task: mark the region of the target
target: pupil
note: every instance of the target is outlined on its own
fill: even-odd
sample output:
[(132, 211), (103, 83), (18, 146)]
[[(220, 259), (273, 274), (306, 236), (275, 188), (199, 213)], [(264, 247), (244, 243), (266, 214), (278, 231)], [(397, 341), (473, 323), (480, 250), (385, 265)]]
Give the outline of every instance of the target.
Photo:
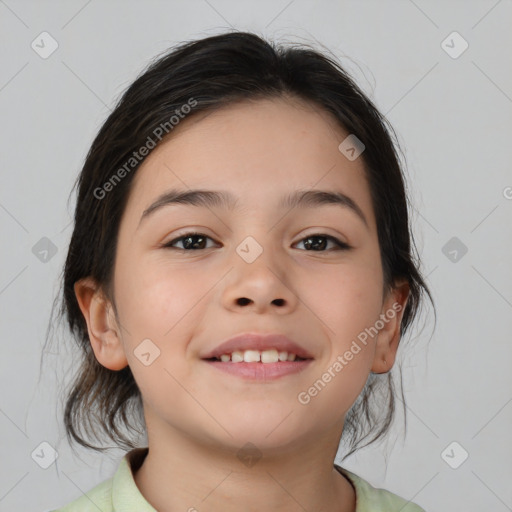
[[(316, 237), (312, 237), (308, 238), (307, 239), (304, 244), (307, 249), (312, 248), (310, 247), (314, 246), (318, 248), (319, 244), (321, 247), (319, 248), (325, 248), (325, 242), (326, 238), (324, 237), (314, 236)], [(314, 239), (319, 239), (324, 241), (324, 243), (318, 244), (313, 243), (312, 240), (316, 240)]]
[[(187, 248), (198, 248), (198, 243), (189, 243), (192, 239), (196, 238), (200, 240), (204, 241), (204, 237), (197, 235), (192, 235), (194, 236), (189, 236), (184, 239), (184, 246)], [(199, 245), (201, 245), (201, 242), (199, 242)]]

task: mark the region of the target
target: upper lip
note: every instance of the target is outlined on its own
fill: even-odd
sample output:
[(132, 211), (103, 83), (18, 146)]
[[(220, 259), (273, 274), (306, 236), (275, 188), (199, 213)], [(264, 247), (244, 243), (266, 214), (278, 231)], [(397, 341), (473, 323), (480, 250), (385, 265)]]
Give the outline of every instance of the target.
[(308, 351), (298, 344), (284, 335), (280, 334), (243, 333), (242, 333), (228, 339), (217, 346), (216, 348), (202, 356), (202, 359), (209, 359), (219, 357), (224, 354), (230, 354), (235, 351), (256, 350), (262, 351), (266, 350), (275, 349), (292, 353), (301, 358), (306, 359), (312, 359), (313, 357)]

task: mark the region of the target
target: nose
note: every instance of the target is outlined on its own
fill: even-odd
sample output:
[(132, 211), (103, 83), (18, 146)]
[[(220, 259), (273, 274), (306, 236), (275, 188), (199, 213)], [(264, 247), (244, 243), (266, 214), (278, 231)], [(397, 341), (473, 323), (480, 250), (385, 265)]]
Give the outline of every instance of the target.
[(280, 262), (270, 254), (271, 250), (264, 250), (254, 261), (248, 262), (235, 253), (233, 261), (234, 265), (227, 277), (227, 282), (223, 291), (223, 306), (233, 311), (240, 312), (242, 308), (247, 311), (259, 313), (271, 312), (288, 313), (296, 307), (298, 300), (290, 282), (290, 272), (285, 270), (284, 262)]

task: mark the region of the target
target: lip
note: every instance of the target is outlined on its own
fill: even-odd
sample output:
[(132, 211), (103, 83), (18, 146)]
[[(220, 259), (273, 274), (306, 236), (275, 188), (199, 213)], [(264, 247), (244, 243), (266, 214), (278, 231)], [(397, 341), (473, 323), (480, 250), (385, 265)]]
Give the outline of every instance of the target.
[(270, 363), (253, 362), (249, 363), (243, 362), (235, 363), (231, 362), (211, 361), (206, 361), (210, 366), (226, 373), (246, 379), (258, 381), (272, 381), (281, 377), (298, 373), (306, 369), (312, 363), (313, 359), (301, 360), (301, 361)]
[[(235, 351), (256, 350), (262, 351), (266, 350), (275, 349), (295, 354), (302, 359), (310, 360), (314, 357), (304, 348), (284, 335), (278, 334), (242, 333), (226, 340), (209, 352), (201, 356), (202, 359), (209, 359), (219, 357), (224, 354), (230, 354)], [(231, 365), (257, 365), (271, 367), (275, 365), (280, 365), (284, 368), (285, 362), (273, 363), (237, 363), (227, 362)], [(298, 365), (301, 361), (296, 362), (289, 362)]]

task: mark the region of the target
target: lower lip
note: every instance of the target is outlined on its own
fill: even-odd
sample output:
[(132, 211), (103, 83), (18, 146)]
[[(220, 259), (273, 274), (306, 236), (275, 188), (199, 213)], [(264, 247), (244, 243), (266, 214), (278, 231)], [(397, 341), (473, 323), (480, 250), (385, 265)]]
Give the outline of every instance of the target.
[(274, 380), (284, 376), (301, 372), (308, 367), (313, 360), (309, 359), (304, 361), (268, 363), (254, 362), (250, 363), (244, 362), (237, 363), (217, 361), (205, 361), (209, 364), (221, 371), (246, 379), (259, 381)]

